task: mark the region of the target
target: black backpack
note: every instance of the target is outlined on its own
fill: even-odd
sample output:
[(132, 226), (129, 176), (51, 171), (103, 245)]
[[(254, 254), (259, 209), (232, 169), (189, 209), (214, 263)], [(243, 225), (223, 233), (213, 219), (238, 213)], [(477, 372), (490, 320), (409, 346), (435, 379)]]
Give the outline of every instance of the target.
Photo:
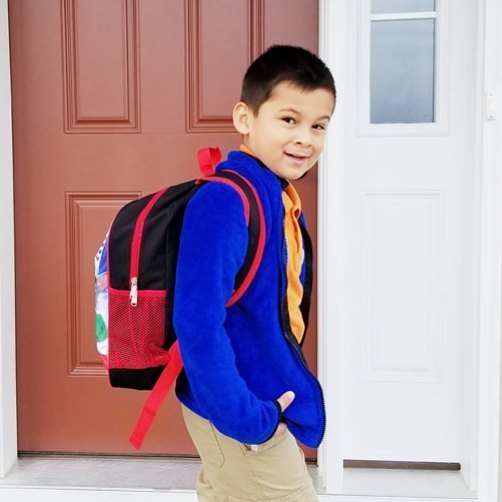
[(158, 410), (183, 367), (172, 319), (173, 295), (180, 236), (186, 205), (201, 186), (209, 182), (218, 182), (230, 185), (238, 192), (243, 202), (248, 229), (249, 244), (245, 261), (237, 276), (233, 294), (226, 306), (232, 305), (242, 296), (251, 282), (261, 261), (265, 238), (265, 225), (262, 207), (257, 192), (247, 179), (231, 170), (224, 170), (214, 174), (214, 168), (222, 158), (219, 149), (207, 148), (198, 152), (199, 165), (203, 177), (169, 187), (126, 204), (115, 217), (95, 260), (95, 298), (97, 347), (107, 371), (111, 386), (142, 390), (152, 390), (129, 440), (139, 450)]

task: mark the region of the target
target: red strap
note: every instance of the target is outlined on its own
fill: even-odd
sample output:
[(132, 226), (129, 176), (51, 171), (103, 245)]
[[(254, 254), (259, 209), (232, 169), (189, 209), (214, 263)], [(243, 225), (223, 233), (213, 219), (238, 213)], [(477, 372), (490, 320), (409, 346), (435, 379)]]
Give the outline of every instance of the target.
[[(257, 205), (259, 217), (259, 228), (258, 243), (255, 256), (253, 258), (252, 264), (245, 278), (239, 288), (235, 290), (225, 306), (228, 307), (234, 304), (241, 298), (248, 288), (253, 280), (256, 274), (262, 259), (264, 253), (265, 239), (266, 236), (264, 211), (258, 194), (254, 186), (244, 177), (235, 172), (236, 171), (229, 171), (239, 175), (247, 184), (253, 192)], [(239, 193), (242, 198), (243, 192), (239, 189)], [(249, 209), (249, 202), (245, 196), (245, 198)]]
[(141, 244), (145, 222), (150, 212), (156, 203), (160, 198), (168, 189), (168, 187), (156, 192), (148, 203), (143, 209), (139, 215), (135, 225), (131, 247), (130, 270), (130, 278), (138, 277)]
[(183, 366), (179, 349), (177, 340), (168, 351), (169, 361), (148, 397), (138, 420), (129, 441), (136, 449), (140, 449), (144, 439), (154, 420), (160, 407), (164, 401)]
[(220, 163), (222, 156), (220, 149), (217, 147), (214, 148), (210, 147), (199, 150), (197, 156), (198, 160), (199, 168), (203, 176), (208, 176), (214, 174), (216, 166)]
[[(246, 225), (249, 225), (250, 215), (250, 204), (248, 199), (246, 195), (239, 185), (232, 181), (226, 178), (216, 176), (213, 176), (206, 178), (210, 181), (217, 181), (228, 185), (233, 187), (233, 188), (239, 195), (242, 200), (244, 207), (244, 214)], [(243, 179), (242, 176), (238, 175)]]
[[(240, 287), (234, 291), (232, 295), (226, 304), (226, 307), (231, 306), (241, 298), (250, 285), (256, 274), (263, 257), (266, 236), (264, 211), (258, 194), (254, 186), (246, 178), (235, 171), (226, 169), (227, 172), (231, 172), (238, 176), (246, 183), (253, 193), (257, 205), (259, 222), (259, 231), (257, 248), (250, 268)], [(231, 180), (216, 176), (210, 176), (206, 180), (220, 182), (231, 185), (237, 192), (243, 201), (246, 224), (249, 225), (250, 221), (250, 203), (248, 198), (240, 186)]]

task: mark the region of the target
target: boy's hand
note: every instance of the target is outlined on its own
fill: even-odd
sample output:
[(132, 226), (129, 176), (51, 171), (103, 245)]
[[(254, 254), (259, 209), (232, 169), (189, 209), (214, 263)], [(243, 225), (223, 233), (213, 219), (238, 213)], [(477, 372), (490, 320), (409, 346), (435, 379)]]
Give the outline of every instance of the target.
[[(285, 409), (289, 407), (295, 398), (295, 395), (293, 391), (287, 391), (277, 399), (277, 401), (281, 407), (281, 411), (284, 412)], [(286, 423), (280, 422), (277, 428), (275, 434), (271, 437), (275, 437), (285, 433), (287, 428)]]

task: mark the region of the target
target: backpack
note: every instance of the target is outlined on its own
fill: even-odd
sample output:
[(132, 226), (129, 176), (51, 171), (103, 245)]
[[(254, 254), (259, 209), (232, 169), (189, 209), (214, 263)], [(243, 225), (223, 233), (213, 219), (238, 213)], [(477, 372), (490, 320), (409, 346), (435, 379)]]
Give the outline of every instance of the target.
[(95, 300), (97, 348), (106, 369), (111, 386), (141, 390), (151, 390), (129, 441), (138, 450), (161, 405), (183, 367), (172, 319), (175, 276), (180, 237), (186, 206), (200, 187), (209, 182), (224, 183), (233, 187), (242, 199), (248, 231), (248, 250), (242, 267), (237, 275), (233, 294), (227, 303), (227, 307), (235, 303), (244, 293), (250, 284), (261, 261), (265, 239), (265, 225), (262, 205), (255, 189), (246, 178), (229, 169), (214, 173), (214, 168), (221, 159), (220, 149), (207, 148), (198, 152), (199, 167), (203, 177), (166, 188), (126, 204), (115, 217), (95, 258)]

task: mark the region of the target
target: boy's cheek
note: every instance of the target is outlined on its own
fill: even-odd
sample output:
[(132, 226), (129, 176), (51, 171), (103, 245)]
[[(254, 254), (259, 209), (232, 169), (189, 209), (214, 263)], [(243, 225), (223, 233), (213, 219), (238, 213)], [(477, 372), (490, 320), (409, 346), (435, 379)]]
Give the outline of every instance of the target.
[(319, 149), (322, 150), (324, 148), (325, 144), (326, 137), (324, 134), (319, 140)]

